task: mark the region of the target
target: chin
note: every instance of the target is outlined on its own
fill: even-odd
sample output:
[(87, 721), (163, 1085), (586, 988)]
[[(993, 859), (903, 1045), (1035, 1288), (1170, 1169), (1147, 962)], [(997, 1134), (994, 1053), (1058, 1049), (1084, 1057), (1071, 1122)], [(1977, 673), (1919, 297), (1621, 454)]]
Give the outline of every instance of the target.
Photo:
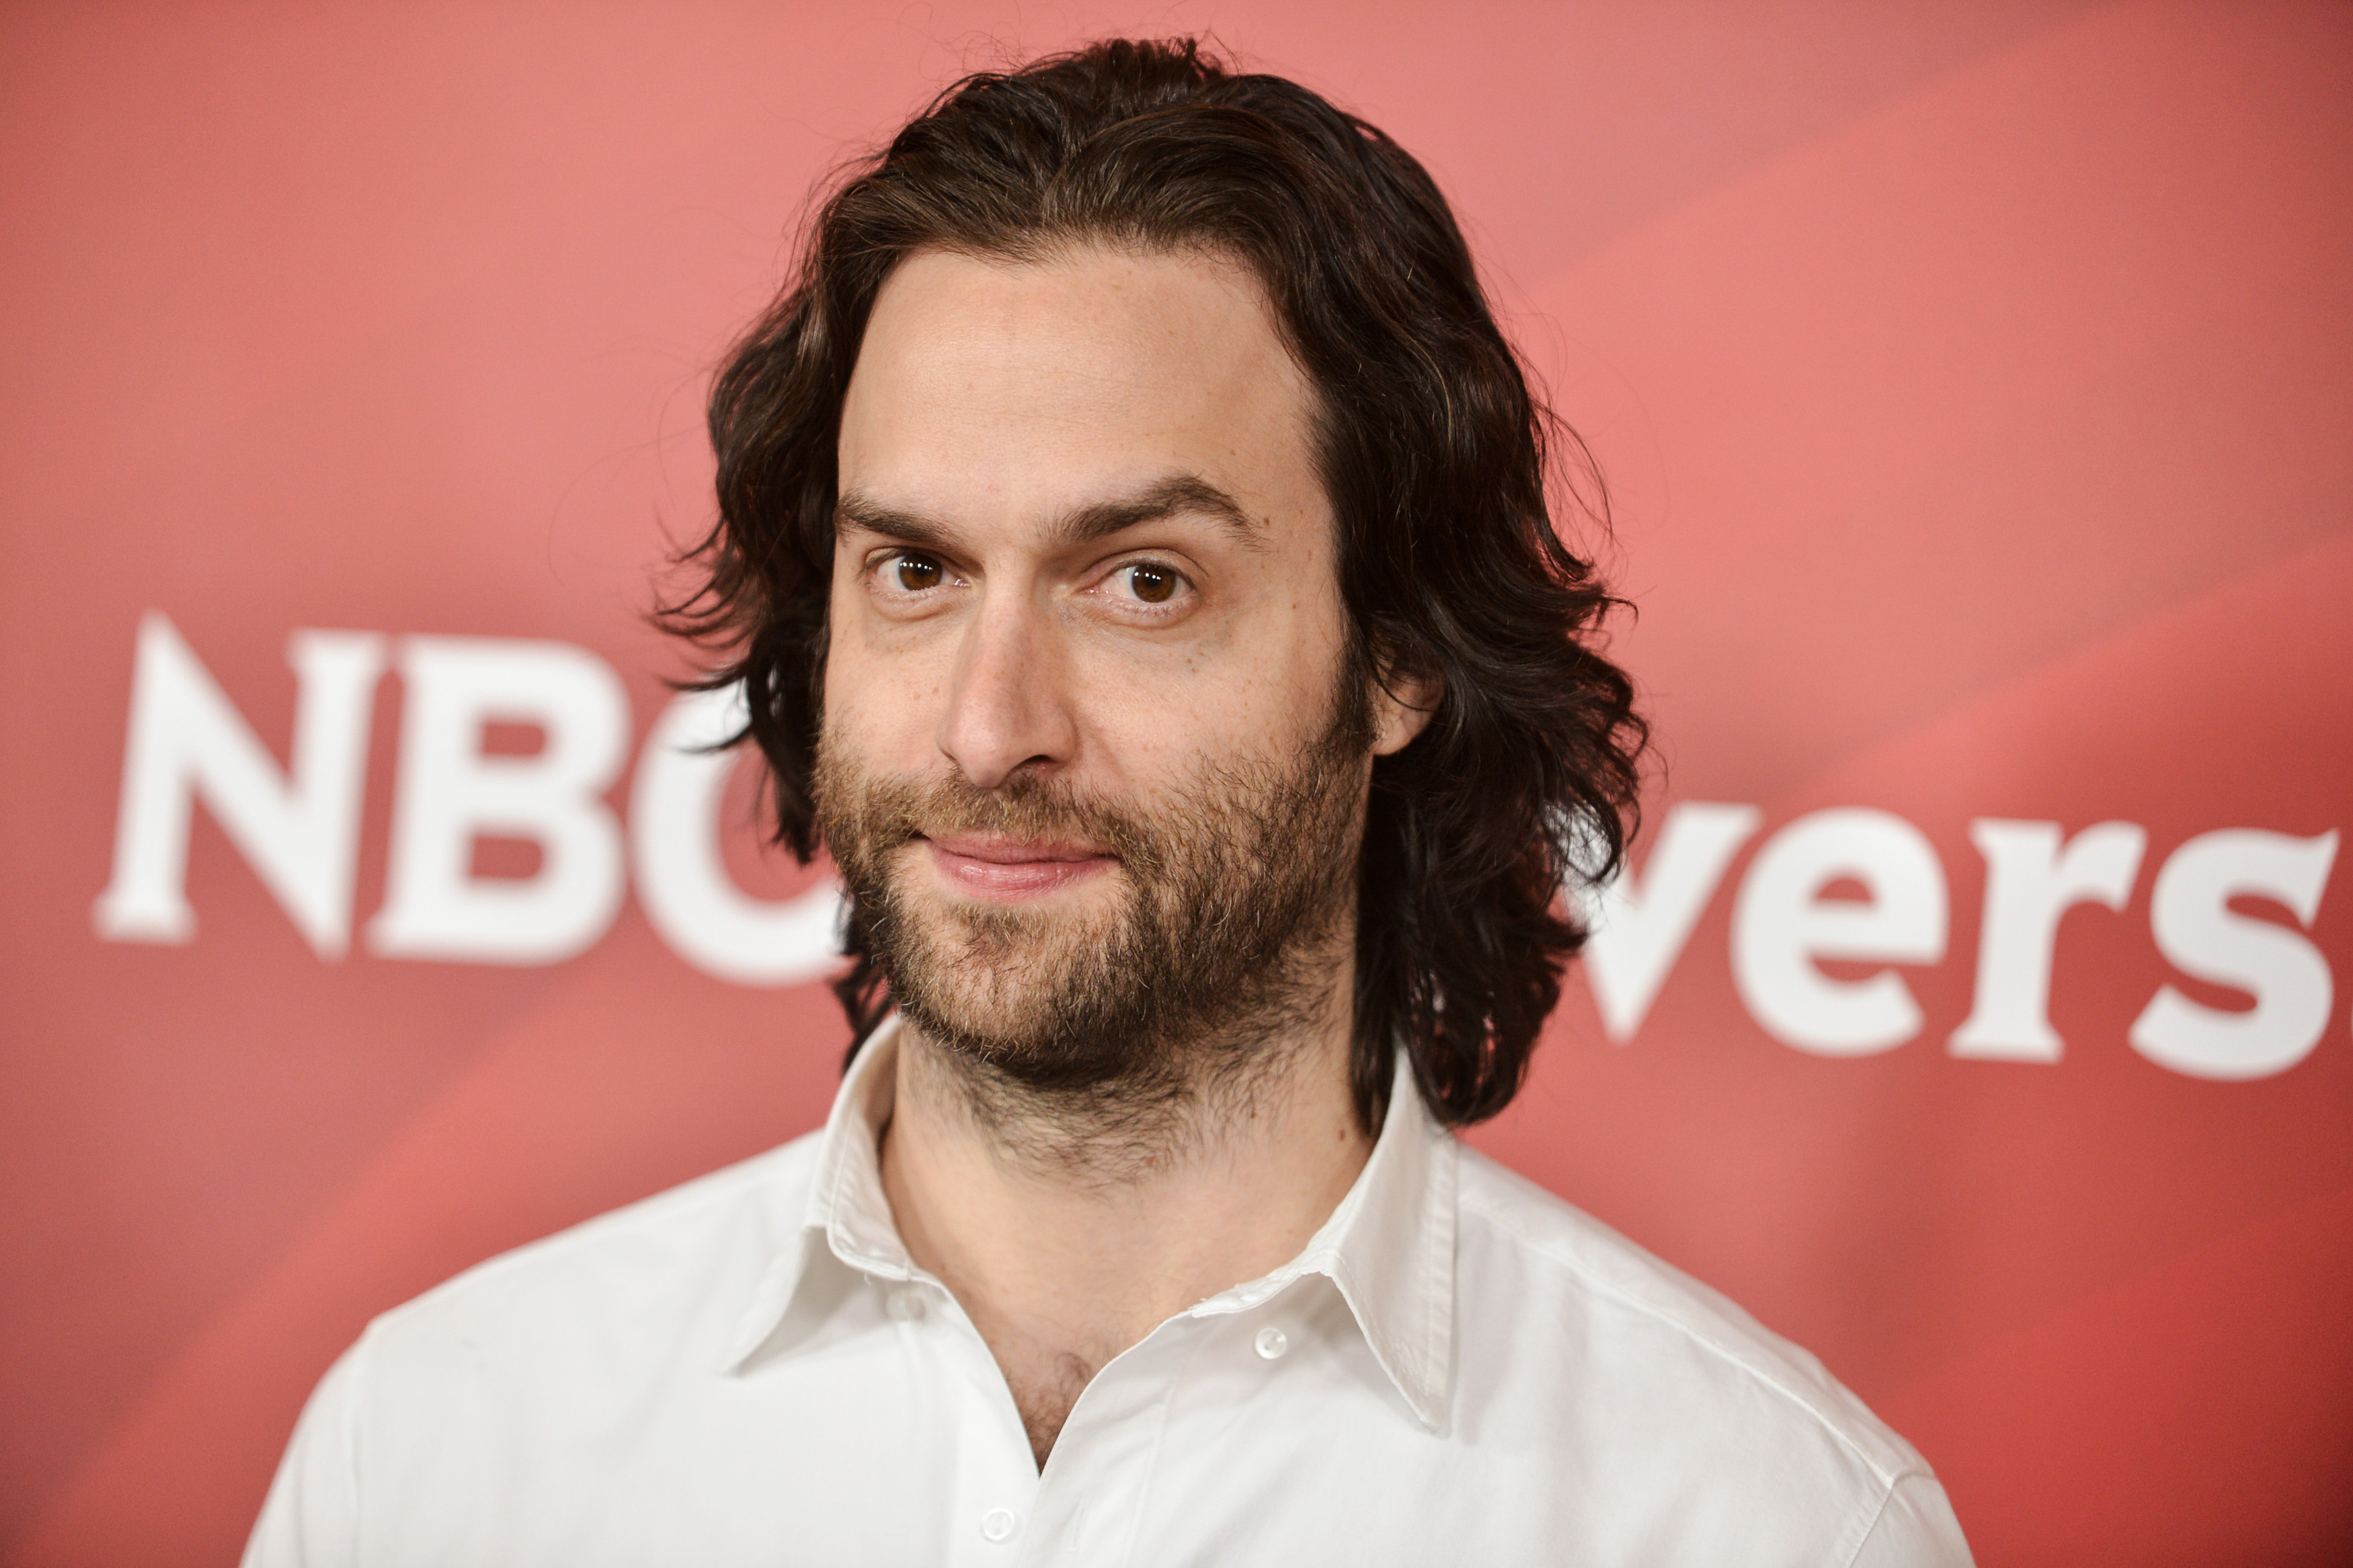
[(1085, 889), (1074, 889), (1016, 903), (978, 900), (946, 891), (902, 901), (911, 940), (902, 950), (900, 987), (938, 1027), (976, 1042), (1027, 1042), (1051, 1033), (1073, 977), (1103, 946), (1117, 922), (1102, 910), (1076, 907), (1097, 902)]
[(995, 1059), (1022, 1059), (1036, 1054), (1043, 1042), (1059, 1035), (1062, 1009), (1057, 1005), (1057, 989), (1050, 977), (1035, 973), (951, 967), (924, 973), (902, 997), (902, 1005), (920, 1028), (943, 1045)]

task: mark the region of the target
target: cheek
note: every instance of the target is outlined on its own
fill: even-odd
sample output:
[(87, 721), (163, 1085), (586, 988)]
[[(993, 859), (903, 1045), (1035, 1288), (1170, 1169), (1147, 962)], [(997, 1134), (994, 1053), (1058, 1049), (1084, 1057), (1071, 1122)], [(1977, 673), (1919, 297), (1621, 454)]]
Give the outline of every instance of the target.
[(856, 604), (844, 607), (838, 595), (833, 604), (823, 685), (825, 742), (870, 771), (898, 774), (918, 771), (933, 763), (952, 649), (933, 640), (909, 637), (905, 628), (877, 623)]
[(1197, 648), (1166, 661), (1106, 660), (1086, 681), (1079, 706), (1096, 757), (1131, 788), (1147, 795), (1179, 789), (1210, 763), (1245, 759), (1280, 762), (1316, 738), (1328, 720), (1338, 664), (1337, 645), (1293, 625), (1234, 637), (1223, 647)]
[(842, 587), (842, 569), (837, 565), (834, 589), (828, 602), (826, 658), (820, 695), (827, 739), (830, 742), (836, 731), (845, 728), (853, 717), (855, 694), (860, 690), (862, 658), (854, 638), (844, 628), (851, 623)]
[(1324, 591), (1320, 584), (1332, 569), (1327, 560), (1313, 559), (1293, 565), (1290, 584), (1272, 596), (1249, 634), (1208, 673), (1220, 717), (1246, 744), (1286, 754), (1320, 735), (1329, 718), (1345, 646), (1345, 612), (1335, 591)]
[(838, 590), (831, 605), (827, 655), (822, 689), (826, 743), (869, 765), (881, 758), (873, 731), (878, 707), (887, 715), (887, 705), (878, 705), (874, 700), (877, 682), (876, 654), (859, 625), (855, 605), (845, 605)]

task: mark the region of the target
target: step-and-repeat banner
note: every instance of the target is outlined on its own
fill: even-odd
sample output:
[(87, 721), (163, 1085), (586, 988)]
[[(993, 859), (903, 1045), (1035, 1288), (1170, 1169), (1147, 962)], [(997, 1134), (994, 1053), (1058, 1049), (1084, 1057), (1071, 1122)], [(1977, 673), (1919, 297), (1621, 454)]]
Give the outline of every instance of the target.
[(827, 993), (832, 884), (761, 849), (752, 770), (695, 748), (727, 726), (729, 696), (674, 699), (681, 656), (644, 625), (669, 551), (707, 524), (704, 378), (781, 275), (811, 185), (963, 69), (1103, 31), (1198, 29), (1363, 111), (1426, 159), (1462, 211), (1513, 331), (1609, 481), (1615, 578), (1641, 608), (1618, 637), (1664, 738), (1645, 837), (1515, 1108), (1472, 1139), (1807, 1344), (1931, 1458), (1988, 1563), (2323, 1563), (2353, 1555), (2353, 13), (2341, 4), (1633, 4), (723, 5), (16, 7), (0, 79), (5, 409), (0, 1110), (0, 1554), (15, 1563), (219, 1563), (235, 1553), (304, 1392), (368, 1317), (489, 1254), (796, 1135), (819, 1121), (846, 1036)]

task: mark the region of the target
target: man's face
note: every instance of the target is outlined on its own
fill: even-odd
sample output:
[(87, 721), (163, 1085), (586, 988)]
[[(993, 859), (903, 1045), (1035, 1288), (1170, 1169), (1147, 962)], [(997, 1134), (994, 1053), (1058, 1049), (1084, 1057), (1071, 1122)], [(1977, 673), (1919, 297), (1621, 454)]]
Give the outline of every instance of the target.
[(1328, 507), (1313, 465), (1309, 386), (1282, 344), (1252, 274), (1226, 258), (1085, 249), (1038, 264), (920, 252), (897, 268), (877, 300), (844, 406), (819, 797), (825, 836), (865, 914), (897, 1002), (919, 1026), (1042, 1084), (1094, 1085), (1133, 1074), (1140, 1059), (1310, 991), (1303, 955), (1343, 950), (1370, 755), (1410, 738), (1413, 721), (1342, 685), (1345, 633)]

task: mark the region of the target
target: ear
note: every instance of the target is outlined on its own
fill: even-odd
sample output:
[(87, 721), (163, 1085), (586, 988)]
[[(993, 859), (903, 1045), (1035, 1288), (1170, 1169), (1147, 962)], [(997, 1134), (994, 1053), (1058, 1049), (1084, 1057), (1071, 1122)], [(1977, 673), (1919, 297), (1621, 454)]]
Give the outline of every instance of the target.
[(1420, 733), (1433, 715), (1443, 692), (1443, 680), (1437, 675), (1409, 675), (1390, 669), (1376, 679), (1372, 695), (1375, 738), (1373, 752), (1376, 756), (1390, 755), (1401, 750)]

